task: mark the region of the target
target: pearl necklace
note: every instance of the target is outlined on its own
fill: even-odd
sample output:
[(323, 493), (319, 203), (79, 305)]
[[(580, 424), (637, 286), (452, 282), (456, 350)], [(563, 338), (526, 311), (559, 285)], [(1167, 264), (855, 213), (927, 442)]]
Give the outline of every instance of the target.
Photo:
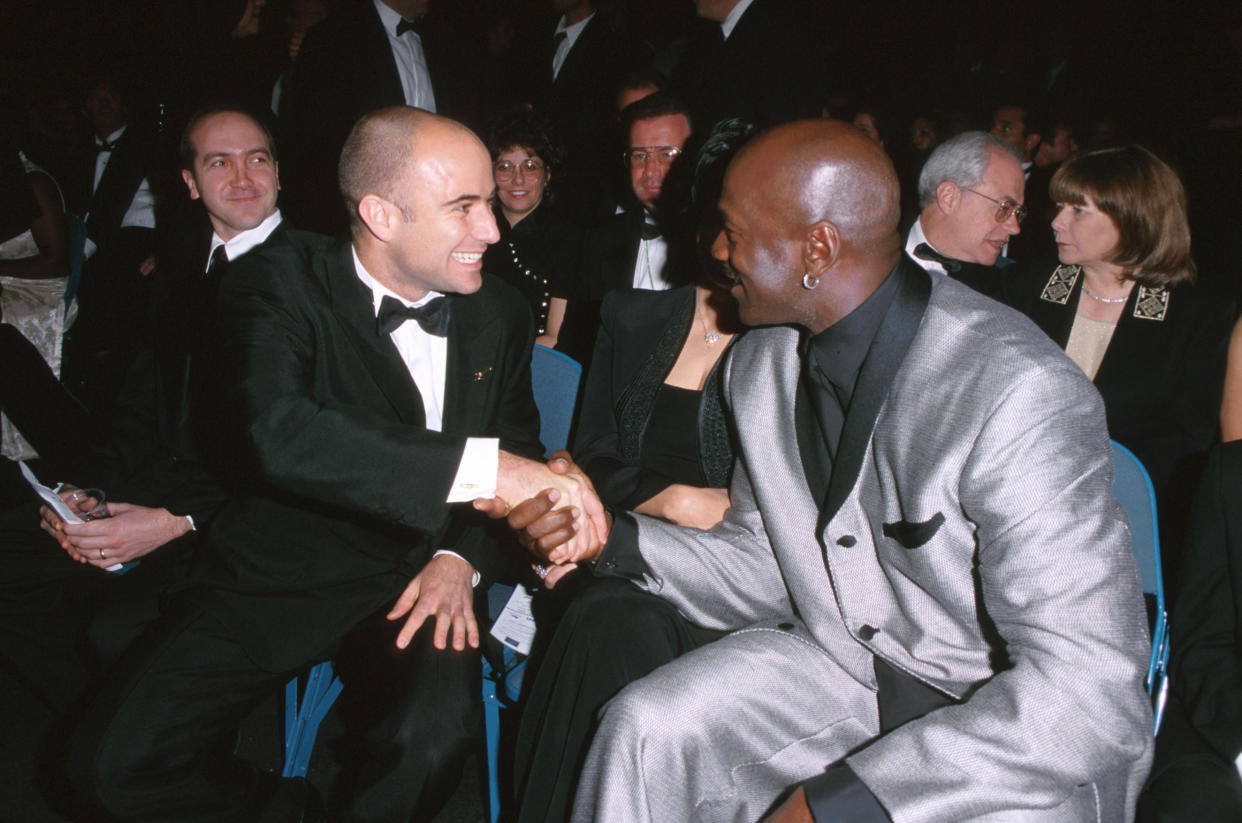
[(1128, 294), (1124, 296), (1116, 298), (1107, 298), (1097, 295), (1088, 288), (1084, 282), (1082, 290), (1088, 297), (1102, 303), (1109, 304), (1118, 304), (1126, 302), (1130, 298)]

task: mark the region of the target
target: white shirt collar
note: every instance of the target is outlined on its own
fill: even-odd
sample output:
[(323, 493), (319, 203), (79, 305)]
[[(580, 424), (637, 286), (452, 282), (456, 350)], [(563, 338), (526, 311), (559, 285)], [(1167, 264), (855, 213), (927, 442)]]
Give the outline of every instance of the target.
[(368, 272), (358, 256), (355, 248), (350, 247), (356, 273), (360, 281), (369, 288), (373, 296), (373, 309), (377, 317), (381, 302), (385, 296), (389, 296), (397, 300), (407, 307), (415, 307), (423, 305), (436, 297), (443, 296), (441, 293), (429, 290), (423, 297), (416, 301), (407, 300), (389, 289), (380, 283)]
[(731, 34), (741, 17), (752, 4), (755, 0), (740, 0), (729, 13), (721, 24), (723, 36), (726, 40)]
[(208, 257), (208, 266), (217, 247), (224, 246), (227, 259), (231, 261), (244, 254), (265, 241), (280, 223), (282, 219), (281, 212), (277, 209), (257, 226), (239, 233), (226, 242), (213, 231)]
[(925, 243), (934, 250), (939, 251), (926, 237), (921, 227), (921, 215), (913, 224), (909, 232), (905, 246), (905, 252), (914, 262), (926, 271), (935, 273), (946, 274), (944, 268), (936, 261), (925, 260), (916, 256), (913, 252), (918, 245)]
[(100, 139), (97, 135), (95, 139), (96, 145), (101, 146), (105, 145), (107, 143), (113, 143), (118, 140), (125, 132), (127, 128), (127, 124), (126, 124), (110, 134), (106, 138)]
[(556, 29), (556, 33), (564, 32), (567, 36), (570, 47), (582, 31), (595, 15), (594, 11), (592, 14), (580, 21), (571, 25), (567, 25), (565, 16), (561, 15)]
[(373, 0), (373, 4), (380, 18), (382, 24), (389, 37), (395, 38), (397, 26), (404, 18), (399, 13), (389, 6), (379, 0)]

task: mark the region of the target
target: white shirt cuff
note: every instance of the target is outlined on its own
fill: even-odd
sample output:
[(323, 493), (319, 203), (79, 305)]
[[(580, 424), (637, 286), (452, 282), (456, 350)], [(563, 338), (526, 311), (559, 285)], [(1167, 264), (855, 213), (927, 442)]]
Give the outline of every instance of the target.
[(1238, 772), (1240, 777), (1242, 777), (1242, 754), (1241, 752), (1235, 760), (1235, 767)]
[[(446, 549), (441, 549), (433, 553), (433, 558), (442, 555), (449, 555), (460, 559), (469, 564), (469, 561), (454, 551)], [(471, 566), (472, 570), (472, 577), (471, 584), (472, 588), (476, 588), (481, 579), (481, 574)]]
[(192, 516), (186, 514), (184, 517), (188, 523), (191, 531), (196, 531), (197, 527), (194, 520)]
[(499, 442), (497, 438), (467, 438), (465, 448), (455, 477), (446, 502), (451, 503), (469, 502), (479, 498), (490, 498), (495, 496), (497, 483)]

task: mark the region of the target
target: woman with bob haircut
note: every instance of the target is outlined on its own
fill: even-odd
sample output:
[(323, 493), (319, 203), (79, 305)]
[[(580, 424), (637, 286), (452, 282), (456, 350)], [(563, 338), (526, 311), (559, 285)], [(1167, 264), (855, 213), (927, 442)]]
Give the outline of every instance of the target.
[(1050, 181), (1050, 193), (1058, 211), (1052, 223), (1060, 265), (1032, 266), (1008, 279), (1003, 288), (1004, 300), (1037, 323), (1091, 378), (1104, 399), (1109, 436), (1134, 451), (1151, 474), (1167, 523), (1186, 507), (1172, 504), (1171, 490), (1194, 488), (1200, 459), (1216, 439), (1226, 352), (1233, 316), (1231, 299), (1197, 286), (1184, 189), (1175, 171), (1144, 147), (1128, 146), (1093, 152), (1065, 162)]

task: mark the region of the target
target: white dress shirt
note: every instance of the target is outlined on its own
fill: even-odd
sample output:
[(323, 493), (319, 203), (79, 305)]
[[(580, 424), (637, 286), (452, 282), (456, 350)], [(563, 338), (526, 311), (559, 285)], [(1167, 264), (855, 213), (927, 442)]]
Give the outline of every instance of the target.
[(571, 25), (567, 25), (563, 14), (560, 19), (554, 35), (563, 32), (567, 35), (558, 45), (552, 61), (553, 79), (556, 79), (570, 51), (586, 26), (595, 15), (594, 13), (580, 21)]
[(921, 227), (921, 217), (914, 222), (909, 232), (905, 246), (905, 252), (912, 260), (926, 271), (943, 275), (948, 274), (939, 262), (932, 260), (925, 260), (916, 256), (914, 251), (917, 246), (924, 243), (938, 252), (934, 245), (928, 241)]
[(226, 259), (232, 261), (265, 241), (280, 223), (282, 219), (281, 213), (278, 208), (262, 222), (254, 228), (240, 232), (227, 242), (223, 240), (213, 231), (207, 260), (203, 271), (210, 267), (210, 260), (218, 247), (224, 246)]
[(372, 0), (376, 9), (387, 35), (400, 78), (406, 104), (435, 113), (436, 103), (429, 72), (420, 36), (413, 31), (406, 31), (399, 38), (396, 33), (397, 27), (403, 18), (400, 14), (380, 0)]
[(729, 13), (721, 24), (723, 36), (726, 40), (731, 34), (741, 17), (752, 4), (754, 0), (740, 0)]

